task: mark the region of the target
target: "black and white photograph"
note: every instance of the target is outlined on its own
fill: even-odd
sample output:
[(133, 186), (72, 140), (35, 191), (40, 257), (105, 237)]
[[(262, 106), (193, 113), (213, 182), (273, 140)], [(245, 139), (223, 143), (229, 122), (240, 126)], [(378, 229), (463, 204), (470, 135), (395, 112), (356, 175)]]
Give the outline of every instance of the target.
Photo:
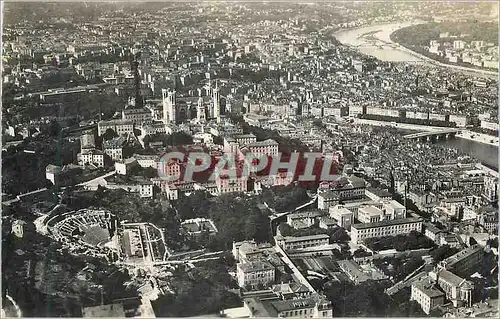
[(43, 317), (230, 318), (428, 317), (443, 318), (499, 317), (498, 227), (499, 163), (499, 1), (328, 0), (189, 0), (153, 1), (1, 0), (1, 254), (1, 318)]

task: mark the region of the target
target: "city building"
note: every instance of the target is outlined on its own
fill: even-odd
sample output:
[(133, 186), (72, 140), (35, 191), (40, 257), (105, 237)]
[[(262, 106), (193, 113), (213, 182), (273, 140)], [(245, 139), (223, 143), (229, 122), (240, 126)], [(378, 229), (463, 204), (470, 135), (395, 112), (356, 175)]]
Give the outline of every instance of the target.
[(176, 113), (176, 96), (175, 91), (170, 91), (166, 89), (162, 89), (162, 94), (163, 116), (163, 120), (167, 123), (176, 123), (177, 114)]
[(439, 289), (438, 290), (437, 282), (433, 282), (429, 277), (425, 276), (425, 277), (419, 280), (415, 281), (411, 284), (411, 295), (410, 300), (416, 301), (421, 307), (424, 312), (428, 315), (432, 309), (445, 303), (445, 293)]
[(327, 210), (332, 206), (337, 205), (339, 202), (339, 195), (336, 193), (330, 190), (322, 192), (317, 195), (318, 201), (318, 208), (322, 210)]
[(94, 148), (95, 146), (95, 139), (94, 134), (90, 133), (85, 133), (80, 136), (80, 141), (81, 149), (88, 148)]
[(154, 185), (151, 181), (145, 180), (139, 182), (139, 193), (140, 197), (145, 198), (150, 198), (154, 197)]
[(345, 207), (341, 205), (337, 205), (329, 208), (329, 213), (332, 218), (336, 220), (338, 225), (341, 227), (345, 228), (346, 230), (350, 231), (352, 223), (354, 222), (354, 219), (353, 212), (345, 208)]
[(46, 167), (46, 179), (52, 182), (53, 185), (57, 186), (59, 183), (60, 177), (62, 174), (62, 167), (50, 164)]
[(453, 272), (458, 275), (468, 276), (473, 273), (473, 272), (482, 261), (484, 257), (484, 248), (479, 245), (473, 245), (451, 256), (440, 262), (439, 266)]
[(11, 233), (15, 236), (19, 238), (23, 238), (25, 229), (26, 227), (26, 222), (22, 220), (14, 220), (12, 223), (11, 229)]
[(445, 292), (446, 298), (452, 302), (455, 307), (462, 307), (460, 306), (471, 307), (472, 305), (472, 296), (474, 289), (474, 285), (472, 282), (460, 277), (449, 271), (445, 269), (441, 269), (429, 272), (429, 278), (437, 283), (440, 288)]
[(133, 167), (139, 166), (135, 158), (128, 158), (126, 159), (120, 160), (115, 162), (114, 164), (115, 168), (117, 174), (122, 175), (127, 175)]
[(430, 223), (424, 223), (423, 225), (424, 231), (424, 235), (430, 239), (437, 244), (441, 242), (440, 236), (444, 235), (444, 231), (443, 231), (432, 224)]
[(104, 167), (104, 154), (101, 150), (95, 149), (86, 149), (82, 151), (81, 156), (81, 160), (83, 164), (83, 165), (87, 165), (92, 164), (97, 166), (98, 167)]
[(103, 141), (103, 144), (102, 142), (104, 153), (106, 154), (114, 161), (121, 161), (123, 158), (123, 149), (126, 144), (126, 139), (122, 136), (118, 136), (118, 137), (108, 140)]
[(358, 216), (357, 218), (360, 223), (374, 223), (382, 221), (384, 217), (384, 212), (381, 210), (373, 206), (363, 206), (365, 207), (360, 207), (358, 211)]
[(132, 121), (119, 119), (121, 120), (118, 120), (100, 121), (98, 124), (98, 136), (101, 136), (109, 129), (113, 130), (116, 134), (121, 135), (133, 134), (134, 132), (134, 125)]
[(134, 157), (139, 165), (140, 166), (144, 168), (150, 167), (155, 168), (157, 168), (155, 161), (158, 156), (156, 155), (149, 155), (135, 154), (131, 157)]
[(237, 277), (238, 285), (243, 288), (249, 288), (254, 289), (261, 285), (265, 287), (273, 283), (275, 279), (275, 267), (267, 261), (261, 260), (256, 261), (252, 261), (243, 263), (237, 263)]
[(244, 306), (247, 310), (251, 318), (264, 317), (297, 318), (333, 318), (333, 308), (332, 303), (322, 296), (318, 294), (313, 294), (309, 297), (286, 300), (275, 299), (271, 298), (267, 299), (261, 299), (257, 297), (249, 298), (244, 298)]
[(256, 141), (256, 136), (253, 134), (250, 133), (248, 134), (234, 135), (233, 137), (236, 142), (240, 145), (245, 145), (253, 143), (257, 142)]
[(311, 211), (298, 212), (292, 213), (287, 215), (287, 224), (291, 226), (293, 228), (298, 229), (310, 227), (315, 224), (315, 223), (319, 217), (323, 215), (320, 211), (317, 211), (313, 210)]
[(394, 236), (400, 234), (407, 234), (413, 231), (421, 232), (423, 219), (419, 218), (412, 217), (406, 218), (391, 220), (386, 220), (373, 223), (355, 224), (351, 225), (351, 241), (356, 244), (368, 238), (388, 236)]
[(256, 154), (262, 154), (270, 156), (274, 156), (278, 155), (278, 143), (272, 139), (268, 139), (263, 141), (258, 141), (247, 144), (245, 146), (251, 153)]
[(122, 111), (122, 119), (128, 121), (132, 122), (135, 125), (139, 125), (145, 123), (152, 122), (153, 118), (152, 111), (146, 108), (137, 108), (139, 109), (131, 108), (127, 108)]
[(329, 244), (329, 236), (325, 234), (316, 235), (296, 237), (286, 236), (286, 237), (279, 235), (275, 236), (275, 240), (277, 245), (278, 245), (285, 250), (296, 249), (301, 249), (320, 246)]
[(216, 184), (218, 191), (219, 194), (222, 194), (234, 192), (246, 192), (248, 189), (248, 182), (247, 178), (243, 177), (216, 176)]

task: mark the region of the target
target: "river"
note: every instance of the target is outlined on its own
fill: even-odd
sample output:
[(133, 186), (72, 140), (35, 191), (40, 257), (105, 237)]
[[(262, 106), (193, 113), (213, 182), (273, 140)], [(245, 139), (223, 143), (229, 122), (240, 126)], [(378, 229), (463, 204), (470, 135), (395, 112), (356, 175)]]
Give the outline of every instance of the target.
[(420, 54), (407, 49), (396, 43), (392, 42), (390, 35), (398, 29), (417, 24), (426, 23), (426, 21), (416, 21), (381, 24), (345, 30), (336, 32), (334, 35), (340, 43), (356, 48), (360, 52), (374, 57), (382, 61), (395, 62), (426, 63), (430, 65), (438, 66), (463, 72), (463, 73), (495, 79), (498, 78), (498, 72), (482, 70), (438, 62)]
[(341, 31), (335, 34), (336, 39), (343, 44), (355, 47), (362, 53), (373, 56), (382, 61), (399, 62), (419, 62), (423, 61), (420, 57), (397, 46), (396, 44), (390, 45), (390, 34), (391, 34), (398, 29), (419, 23), (423, 23), (422, 21), (416, 22), (396, 23), (370, 26)]
[(438, 142), (451, 147), (456, 148), (462, 151), (479, 160), (484, 164), (494, 169), (498, 170), (498, 146), (495, 146), (482, 143), (461, 138), (456, 138)]
[[(337, 32), (335, 36), (342, 44), (357, 48), (361, 52), (367, 55), (373, 56), (382, 61), (397, 62), (426, 62), (433, 65), (437, 64), (428, 58), (419, 55), (390, 41), (390, 35), (398, 29), (415, 24), (424, 23), (423, 21), (414, 21), (412, 22), (394, 23), (370, 26), (358, 28)], [(498, 146), (489, 145), (478, 142), (460, 138), (456, 138), (440, 142), (460, 150), (479, 160), (484, 164), (493, 168), (498, 169)], [(481, 72), (473, 69), (464, 68), (460, 70), (466, 73), (480, 74), (490, 77), (493, 75), (476, 72)], [(444, 64), (439, 66), (458, 69), (460, 67)]]

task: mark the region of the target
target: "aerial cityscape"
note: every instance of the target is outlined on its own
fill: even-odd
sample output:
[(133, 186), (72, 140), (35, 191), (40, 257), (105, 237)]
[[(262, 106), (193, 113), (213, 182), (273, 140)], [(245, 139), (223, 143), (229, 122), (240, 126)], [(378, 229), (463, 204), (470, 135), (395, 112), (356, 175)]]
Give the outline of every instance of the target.
[(2, 268), (2, 317), (217, 317), (240, 318), (268, 317), (301, 318), (365, 317), (498, 317), (498, 203), (499, 89), (498, 2), (340, 1), (232, 1), (2, 2)]

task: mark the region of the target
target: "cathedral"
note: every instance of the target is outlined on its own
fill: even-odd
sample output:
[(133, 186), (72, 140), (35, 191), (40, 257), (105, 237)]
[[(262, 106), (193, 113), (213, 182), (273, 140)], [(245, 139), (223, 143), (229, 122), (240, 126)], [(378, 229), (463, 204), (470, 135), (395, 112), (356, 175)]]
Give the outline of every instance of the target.
[(199, 123), (205, 123), (209, 119), (214, 119), (220, 123), (221, 109), (220, 99), (221, 101), (220, 91), (217, 85), (213, 89), (210, 84), (205, 88), (207, 92), (207, 96), (201, 96), (201, 90), (198, 90), (198, 97), (177, 97), (175, 90), (162, 89), (163, 119), (164, 123), (174, 123), (172, 124), (182, 123), (196, 118)]

